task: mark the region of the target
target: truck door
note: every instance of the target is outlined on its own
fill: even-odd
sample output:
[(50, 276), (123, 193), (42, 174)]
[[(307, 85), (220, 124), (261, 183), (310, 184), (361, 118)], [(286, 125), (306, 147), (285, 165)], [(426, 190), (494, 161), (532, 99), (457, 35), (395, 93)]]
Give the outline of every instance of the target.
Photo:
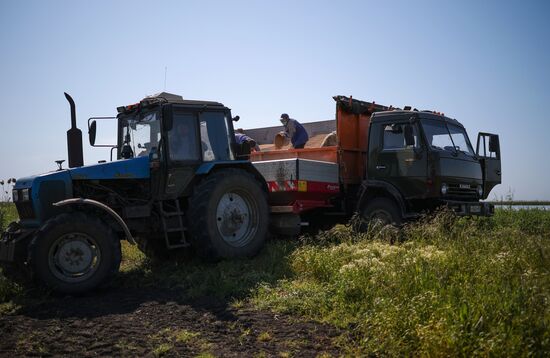
[(426, 192), (427, 162), (427, 156), (420, 140), (418, 125), (415, 123), (410, 123), (408, 119), (404, 120), (402, 119), (393, 121), (381, 123), (378, 127), (379, 133), (379, 145), (374, 157), (370, 157), (376, 162), (368, 164), (370, 168), (369, 173), (371, 178), (388, 182), (397, 188), (406, 200), (423, 196)]
[(499, 135), (488, 133), (479, 133), (477, 138), (476, 153), (479, 159), (483, 169), (483, 199), (487, 198), (492, 188), (501, 183), (501, 161), (500, 156)]

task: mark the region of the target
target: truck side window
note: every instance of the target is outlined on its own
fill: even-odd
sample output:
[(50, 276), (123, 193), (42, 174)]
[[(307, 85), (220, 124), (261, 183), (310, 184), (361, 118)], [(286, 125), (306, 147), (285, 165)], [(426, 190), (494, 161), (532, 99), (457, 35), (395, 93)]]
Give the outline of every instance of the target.
[[(383, 150), (391, 150), (404, 149), (410, 147), (419, 147), (418, 137), (418, 133), (415, 125), (407, 124), (402, 124), (394, 123), (392, 124), (388, 124), (384, 126), (383, 135)], [(406, 143), (404, 133), (405, 126), (412, 126), (414, 141), (415, 144), (412, 146), (407, 146)]]

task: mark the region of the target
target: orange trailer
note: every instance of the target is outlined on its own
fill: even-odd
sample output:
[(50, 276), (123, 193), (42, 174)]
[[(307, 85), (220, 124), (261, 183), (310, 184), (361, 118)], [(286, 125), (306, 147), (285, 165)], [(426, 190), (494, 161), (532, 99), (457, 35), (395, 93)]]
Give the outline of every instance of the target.
[[(352, 97), (335, 96), (336, 108), (335, 120), (303, 124), (310, 135), (310, 140), (304, 149), (275, 149), (271, 144), (281, 127), (269, 127), (245, 130), (246, 134), (257, 140), (263, 150), (251, 153), (250, 159), (268, 183), (269, 197), (273, 213), (284, 213), (301, 214), (319, 209), (324, 211), (331, 210), (344, 214), (350, 212), (348, 202), (353, 201), (353, 197), (366, 175), (368, 132), (371, 114), (377, 111), (389, 110), (390, 108), (373, 103), (354, 100)], [(333, 129), (336, 133), (337, 144), (333, 146), (319, 147), (320, 140), (313, 140), (330, 134)], [(324, 175), (324, 181), (308, 180), (310, 171), (317, 171)], [(308, 172), (300, 171), (299, 168), (308, 168)], [(287, 170), (291, 161), (292, 170)], [(275, 177), (270, 173), (280, 173)], [(298, 220), (291, 220), (295, 225)]]

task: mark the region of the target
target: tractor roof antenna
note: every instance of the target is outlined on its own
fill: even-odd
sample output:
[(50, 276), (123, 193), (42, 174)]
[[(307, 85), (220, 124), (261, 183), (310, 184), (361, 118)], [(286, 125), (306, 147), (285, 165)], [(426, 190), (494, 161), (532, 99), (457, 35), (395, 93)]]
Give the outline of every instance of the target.
[(167, 73), (167, 66), (165, 66), (165, 70), (164, 83), (164, 91), (166, 91), (166, 87)]

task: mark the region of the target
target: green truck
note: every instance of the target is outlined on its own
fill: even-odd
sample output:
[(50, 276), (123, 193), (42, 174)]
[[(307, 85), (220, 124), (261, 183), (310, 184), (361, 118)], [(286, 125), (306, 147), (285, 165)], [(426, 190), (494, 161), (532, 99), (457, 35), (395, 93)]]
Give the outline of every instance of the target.
[[(498, 134), (479, 133), (474, 148), (463, 125), (456, 120), (432, 111), (421, 111), (407, 107), (400, 109), (357, 100), (347, 96), (335, 96), (336, 110), (335, 120), (303, 124), (313, 138), (323, 133), (336, 137), (336, 145), (319, 146), (314, 143), (303, 149), (270, 150), (252, 153), (251, 160), (268, 184), (273, 226), (281, 232), (296, 234), (301, 227), (327, 221), (336, 216), (347, 219), (357, 212), (367, 221), (375, 218), (387, 223), (400, 223), (445, 205), (460, 215), (491, 216), (494, 212), (494, 206), (483, 201), (497, 184), (501, 183), (501, 160)], [(281, 127), (248, 129), (246, 133), (260, 144), (269, 144)]]

